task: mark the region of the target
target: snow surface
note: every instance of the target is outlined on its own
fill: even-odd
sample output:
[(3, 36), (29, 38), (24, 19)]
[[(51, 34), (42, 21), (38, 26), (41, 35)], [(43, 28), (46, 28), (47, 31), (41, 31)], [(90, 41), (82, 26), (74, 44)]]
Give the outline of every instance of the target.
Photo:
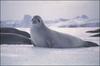
[(10, 46), (6, 45), (1, 45), (1, 65), (99, 65), (99, 47), (84, 48), (70, 49), (57, 49), (41, 48), (36, 48), (31, 45), (8, 45)]
[[(14, 65), (12, 66), (17, 65), (99, 65), (99, 54), (100, 50), (99, 52), (100, 47), (96, 47), (82, 48), (74, 48), (66, 49), (68, 48), (64, 49), (46, 48), (41, 48), (35, 47), (32, 45), (0, 45), (1, 49), (1, 64), (2, 66), (5, 65)], [(86, 31), (91, 30), (98, 29), (96, 28), (62, 28), (64, 29), (60, 28), (52, 28), (50, 29), (65, 33), (70, 34), (72, 35), (80, 38), (87, 41), (91, 41), (99, 44), (100, 46), (100, 43), (99, 38), (95, 37), (88, 37), (93, 34), (87, 33), (86, 32)], [(28, 28), (18, 28), (18, 29), (26, 31), (30, 33), (30, 29)]]

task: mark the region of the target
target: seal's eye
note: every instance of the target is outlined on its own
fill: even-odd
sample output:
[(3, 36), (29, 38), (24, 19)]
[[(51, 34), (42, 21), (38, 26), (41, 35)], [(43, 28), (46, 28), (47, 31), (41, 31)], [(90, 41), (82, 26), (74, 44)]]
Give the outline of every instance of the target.
[(32, 19), (32, 23), (35, 24), (37, 23), (36, 19)]
[(38, 19), (37, 20), (40, 24), (40, 19)]

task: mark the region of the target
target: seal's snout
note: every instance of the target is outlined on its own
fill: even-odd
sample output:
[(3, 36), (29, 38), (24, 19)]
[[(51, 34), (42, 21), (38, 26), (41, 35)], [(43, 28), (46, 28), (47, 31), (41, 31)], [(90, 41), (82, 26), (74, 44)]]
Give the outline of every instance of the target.
[(41, 17), (39, 16), (34, 16), (32, 19), (32, 23), (35, 24), (42, 22), (41, 21)]

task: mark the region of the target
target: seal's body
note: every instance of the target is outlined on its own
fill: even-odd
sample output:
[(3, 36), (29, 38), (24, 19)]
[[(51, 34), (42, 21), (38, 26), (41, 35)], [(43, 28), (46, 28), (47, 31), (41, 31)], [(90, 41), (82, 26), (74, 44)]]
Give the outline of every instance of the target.
[(0, 44), (33, 44), (31, 40), (28, 38), (22, 35), (13, 33), (0, 33)]
[(0, 33), (10, 33), (19, 34), (26, 37), (30, 38), (30, 34), (24, 31), (19, 30), (15, 28), (5, 27), (0, 27)]
[(42, 17), (36, 16), (35, 17), (34, 16), (32, 20), (33, 24), (31, 30), (31, 36), (32, 40), (35, 44), (36, 46), (41, 47), (57, 48), (71, 48), (84, 47), (93, 46), (97, 46), (97, 44), (91, 42), (87, 42), (80, 39), (76, 37), (66, 34), (65, 34), (51, 30), (46, 27), (43, 23), (43, 20), (40, 18)]

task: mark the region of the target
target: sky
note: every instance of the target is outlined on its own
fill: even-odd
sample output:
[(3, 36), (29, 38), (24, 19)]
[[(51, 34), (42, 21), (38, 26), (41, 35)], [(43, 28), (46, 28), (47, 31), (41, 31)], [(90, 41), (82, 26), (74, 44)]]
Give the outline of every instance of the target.
[(99, 18), (99, 1), (1, 1), (1, 20), (18, 20), (23, 19), (24, 15), (32, 15), (30, 16), (40, 15), (43, 19), (48, 20), (54, 20), (60, 18), (64, 18), (69, 19), (74, 17), (79, 16), (84, 14), (90, 17), (91, 18)]

